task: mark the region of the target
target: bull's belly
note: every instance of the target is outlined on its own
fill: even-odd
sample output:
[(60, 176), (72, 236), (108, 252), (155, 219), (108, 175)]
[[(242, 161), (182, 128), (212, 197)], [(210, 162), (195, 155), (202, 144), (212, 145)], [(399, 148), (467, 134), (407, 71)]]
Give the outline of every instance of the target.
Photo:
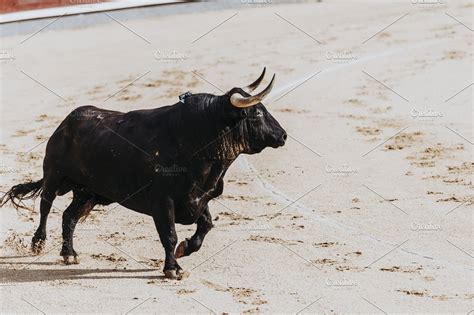
[(138, 212), (146, 214), (151, 214), (151, 205), (153, 201), (151, 198), (154, 194), (150, 193), (151, 185), (151, 181), (145, 179), (140, 181), (140, 175), (133, 178), (128, 174), (123, 174), (119, 172), (105, 174), (102, 172), (89, 172), (85, 173), (78, 169), (70, 170), (61, 171), (66, 187), (74, 190), (75, 188), (84, 189), (94, 195), (97, 200), (102, 200), (101, 204), (118, 203), (125, 207)]

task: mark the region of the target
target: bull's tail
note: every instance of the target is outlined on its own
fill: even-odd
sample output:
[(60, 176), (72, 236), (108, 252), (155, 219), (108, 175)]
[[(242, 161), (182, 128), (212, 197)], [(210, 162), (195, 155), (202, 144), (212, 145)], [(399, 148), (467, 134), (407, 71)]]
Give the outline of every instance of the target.
[(43, 179), (41, 179), (37, 181), (28, 182), (20, 184), (14, 186), (7, 192), (4, 195), (0, 200), (0, 207), (4, 206), (9, 200), (17, 210), (20, 208), (31, 210), (23, 204), (23, 200), (32, 199), (37, 198), (40, 194), (43, 188)]

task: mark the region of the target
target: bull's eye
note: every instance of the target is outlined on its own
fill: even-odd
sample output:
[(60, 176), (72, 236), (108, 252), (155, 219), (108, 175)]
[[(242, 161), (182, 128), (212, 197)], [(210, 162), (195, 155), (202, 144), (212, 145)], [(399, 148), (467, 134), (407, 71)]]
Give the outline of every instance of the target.
[(245, 118), (246, 116), (247, 118), (247, 111), (245, 109), (241, 109), (240, 113), (241, 117)]

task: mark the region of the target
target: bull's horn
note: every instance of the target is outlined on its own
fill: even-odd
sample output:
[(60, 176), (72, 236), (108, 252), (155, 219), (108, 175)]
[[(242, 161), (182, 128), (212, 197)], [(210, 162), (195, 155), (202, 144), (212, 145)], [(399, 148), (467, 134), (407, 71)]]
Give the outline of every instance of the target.
[(262, 91), (256, 95), (247, 97), (240, 95), (242, 94), (236, 93), (232, 94), (230, 101), (233, 106), (240, 108), (244, 108), (252, 106), (257, 104), (261, 102), (271, 91), (272, 90), (275, 78), (275, 74), (274, 74), (268, 86)]
[(266, 67), (264, 67), (263, 71), (259, 77), (258, 77), (256, 81), (247, 86), (242, 88), (245, 92), (250, 93), (256, 89), (259, 86), (263, 79), (266, 71)]

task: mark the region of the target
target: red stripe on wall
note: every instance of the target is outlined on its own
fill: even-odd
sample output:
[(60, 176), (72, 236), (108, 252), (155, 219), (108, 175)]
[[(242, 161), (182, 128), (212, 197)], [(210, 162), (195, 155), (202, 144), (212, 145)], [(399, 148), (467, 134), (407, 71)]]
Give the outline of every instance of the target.
[(89, 5), (98, 3), (103, 2), (107, 2), (107, 0), (1, 0), (0, 7), (0, 13), (7, 13), (21, 11), (37, 9), (56, 7), (66, 6), (73, 5)]

